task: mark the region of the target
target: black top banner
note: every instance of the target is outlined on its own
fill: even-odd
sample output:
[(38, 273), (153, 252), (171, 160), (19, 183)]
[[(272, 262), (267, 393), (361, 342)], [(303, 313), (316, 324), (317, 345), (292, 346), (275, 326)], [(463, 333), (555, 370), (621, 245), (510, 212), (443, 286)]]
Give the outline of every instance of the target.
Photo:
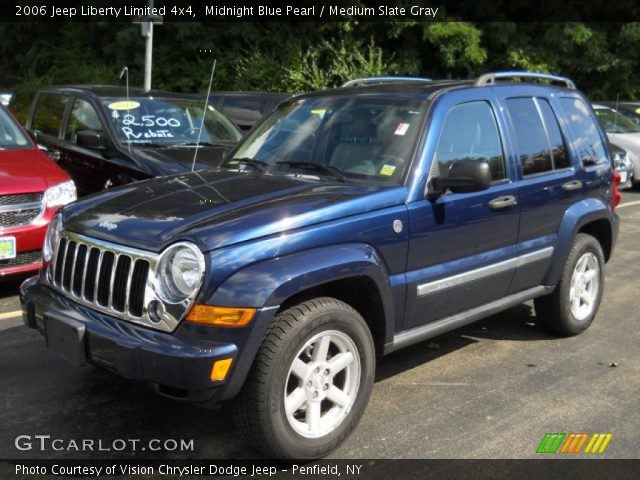
[(143, 0), (79, 0), (16, 0), (2, 4), (0, 8), (0, 21), (21, 22), (115, 22), (152, 21), (156, 23), (173, 22), (236, 22), (240, 21), (335, 22), (355, 21), (362, 22), (431, 22), (454, 21), (484, 22), (489, 21), (543, 22), (627, 22), (640, 20), (640, 2), (632, 0), (621, 0), (614, 2), (602, 0), (569, 0), (562, 2), (547, 0), (533, 2), (526, 0), (387, 0), (377, 1), (337, 0), (292, 0), (288, 2), (266, 0), (157, 0), (150, 2)]

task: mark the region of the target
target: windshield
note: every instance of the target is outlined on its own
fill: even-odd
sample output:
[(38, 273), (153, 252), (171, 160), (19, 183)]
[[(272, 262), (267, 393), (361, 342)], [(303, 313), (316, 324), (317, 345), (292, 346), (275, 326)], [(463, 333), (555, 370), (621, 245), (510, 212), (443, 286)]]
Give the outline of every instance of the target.
[(387, 99), (370, 96), (339, 96), (333, 97), (303, 98), (284, 104), (242, 142), (233, 155), (222, 166), (228, 168), (256, 162), (272, 171), (282, 171), (310, 176), (334, 176), (343, 180), (361, 180), (400, 183), (411, 160), (426, 108), (426, 104), (401, 97)]
[[(198, 140), (199, 132), (203, 114), (204, 102), (196, 100), (141, 97), (133, 97), (128, 100), (124, 98), (104, 98), (102, 101), (122, 143), (129, 144), (150, 144), (166, 146), (179, 145), (194, 145)], [(230, 145), (234, 144), (241, 138), (242, 134), (225, 116), (210, 105), (207, 105), (204, 126), (199, 141), (204, 144), (215, 144)]]
[(602, 126), (607, 133), (633, 133), (640, 132), (640, 127), (636, 125), (631, 121), (621, 114), (614, 110), (609, 108), (596, 108), (595, 112)]
[(13, 118), (5, 109), (0, 108), (0, 150), (31, 148), (32, 144)]

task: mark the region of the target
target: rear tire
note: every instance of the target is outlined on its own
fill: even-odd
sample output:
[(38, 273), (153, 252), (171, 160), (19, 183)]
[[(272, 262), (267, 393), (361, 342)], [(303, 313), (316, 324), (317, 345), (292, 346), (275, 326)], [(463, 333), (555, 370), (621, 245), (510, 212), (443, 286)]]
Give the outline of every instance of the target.
[(591, 235), (579, 233), (574, 240), (563, 270), (560, 282), (552, 293), (534, 300), (535, 308), (539, 323), (551, 331), (566, 336), (578, 335), (589, 327), (596, 315), (599, 308), (604, 289), (604, 279), (605, 261), (600, 243)]
[(368, 327), (358, 312), (348, 305), (334, 298), (323, 297), (306, 301), (279, 313), (275, 318), (257, 354), (252, 368), (234, 405), (234, 419), (245, 440), (258, 450), (274, 458), (287, 459), (315, 459), (325, 456), (343, 442), (356, 426), (366, 408), (372, 388), (375, 370), (375, 355), (373, 341)]

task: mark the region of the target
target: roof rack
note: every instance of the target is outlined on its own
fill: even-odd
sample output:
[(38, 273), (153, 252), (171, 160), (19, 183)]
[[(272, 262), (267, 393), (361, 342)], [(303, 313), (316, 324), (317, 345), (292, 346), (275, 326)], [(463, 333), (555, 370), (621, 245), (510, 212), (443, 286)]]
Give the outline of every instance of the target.
[(390, 83), (417, 82), (415, 83), (430, 82), (433, 80), (431, 78), (421, 77), (411, 77), (389, 76), (385, 77), (367, 77), (355, 79), (347, 81), (340, 86), (343, 87), (349, 87), (369, 85), (377, 84)]
[(547, 80), (553, 83), (560, 84), (571, 89), (576, 89), (574, 82), (568, 78), (550, 74), (524, 71), (504, 71), (500, 72), (496, 72), (484, 74), (477, 79), (475, 83), (476, 86), (496, 85), (496, 80), (512, 78), (534, 79)]

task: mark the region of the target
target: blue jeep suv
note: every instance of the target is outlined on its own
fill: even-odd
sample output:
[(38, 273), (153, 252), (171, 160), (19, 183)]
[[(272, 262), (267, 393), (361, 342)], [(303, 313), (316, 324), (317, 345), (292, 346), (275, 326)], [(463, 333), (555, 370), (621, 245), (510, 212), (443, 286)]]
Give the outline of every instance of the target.
[(238, 428), (255, 447), (277, 458), (318, 458), (328, 453), (347, 437), (361, 417), (372, 391), (376, 358), (534, 298), (539, 323), (562, 335), (577, 335), (593, 322), (603, 294), (605, 262), (610, 258), (619, 229), (615, 208), (620, 199), (605, 137), (586, 98), (565, 78), (524, 72), (486, 73), (476, 80), (399, 83), (343, 88), (306, 94), (288, 100), (260, 124), (227, 157), (220, 168), (153, 179), (117, 188), (67, 205), (53, 221), (47, 234), (42, 271), (20, 287), (24, 322), (43, 333), (48, 347), (78, 365), (92, 364), (145, 383), (162, 395), (206, 406), (232, 400)]

